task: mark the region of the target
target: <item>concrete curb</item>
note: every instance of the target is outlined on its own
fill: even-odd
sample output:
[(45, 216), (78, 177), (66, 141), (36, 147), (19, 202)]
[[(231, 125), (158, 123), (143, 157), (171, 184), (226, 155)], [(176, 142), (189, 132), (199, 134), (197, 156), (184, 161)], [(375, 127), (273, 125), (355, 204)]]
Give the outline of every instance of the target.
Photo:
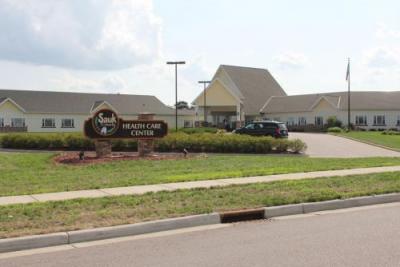
[(4, 239), (0, 239), (0, 253), (5, 252), (15, 251), (22, 250), (37, 248), (55, 246), (68, 244), (68, 237), (67, 233), (64, 232), (60, 233), (48, 234), (42, 235), (38, 235), (22, 237)]
[(396, 202), (400, 202), (400, 193), (395, 193), (391, 194), (369, 196), (366, 196), (347, 199), (342, 200), (340, 199), (318, 202), (314, 202), (298, 204), (280, 206), (268, 207), (264, 208), (265, 212), (264, 216), (266, 219), (274, 217), (284, 216), (309, 213), (328, 210), (342, 209), (372, 205), (389, 203)]
[(214, 224), (220, 224), (220, 218), (218, 213), (198, 215), (162, 220), (118, 226), (110, 227), (98, 228), (68, 232), (67, 233), (69, 237), (69, 243), (74, 243), (98, 240), (112, 238), (158, 232), (183, 228)]
[(191, 227), (223, 223), (224, 218), (229, 217), (229, 221), (236, 221), (252, 219), (260, 219), (258, 215), (252, 218), (252, 215), (259, 214), (260, 210), (264, 212), (264, 216), (260, 216), (266, 219), (275, 217), (302, 214), (328, 210), (342, 209), (356, 207), (396, 202), (400, 202), (400, 193), (392, 193), (383, 195), (365, 196), (341, 200), (341, 199), (318, 202), (305, 203), (268, 207), (257, 209), (239, 211), (215, 213), (197, 215), (168, 219), (125, 225), (90, 229), (49, 234), (4, 239), (0, 239), (0, 253), (62, 245), (105, 239), (144, 234)]
[(50, 234), (38, 235), (14, 238), (0, 239), (0, 253), (7, 252), (39, 248), (62, 245), (90, 241), (136, 235), (157, 232), (178, 229), (205, 225), (216, 224), (220, 224), (220, 215), (217, 213), (212, 213), (210, 214), (206, 214), (189, 216), (177, 218), (168, 219), (125, 225), (98, 228), (65, 232)]

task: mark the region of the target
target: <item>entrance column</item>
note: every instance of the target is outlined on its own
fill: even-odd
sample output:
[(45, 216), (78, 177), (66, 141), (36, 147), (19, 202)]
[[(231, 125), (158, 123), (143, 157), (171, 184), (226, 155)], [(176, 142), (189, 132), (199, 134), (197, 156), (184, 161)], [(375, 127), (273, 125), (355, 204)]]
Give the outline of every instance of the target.
[(239, 102), (236, 106), (236, 128), (238, 128), (242, 126), (242, 118), (241, 114), (242, 115), (241, 105)]
[[(150, 139), (139, 139), (138, 142), (138, 151), (139, 157), (143, 157), (150, 156), (153, 154), (154, 148), (154, 142), (152, 138)], [(151, 122), (154, 118), (154, 114), (152, 113), (141, 113), (140, 115), (139, 113), (138, 119), (141, 121), (147, 121)]]

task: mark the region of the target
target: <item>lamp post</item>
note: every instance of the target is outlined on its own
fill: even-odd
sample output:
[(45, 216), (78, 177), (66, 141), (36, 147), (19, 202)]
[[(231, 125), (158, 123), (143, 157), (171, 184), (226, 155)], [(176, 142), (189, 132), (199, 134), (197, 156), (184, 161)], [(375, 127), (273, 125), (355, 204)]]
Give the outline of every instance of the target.
[(204, 96), (204, 106), (203, 110), (204, 116), (204, 121), (206, 127), (207, 125), (206, 126), (207, 122), (206, 103), (206, 92), (207, 84), (209, 84), (212, 82), (210, 81), (199, 81), (197, 82), (204, 85), (203, 98)]
[(177, 93), (177, 65), (185, 64), (187, 62), (183, 61), (168, 61), (167, 64), (170, 65), (175, 65), (175, 101), (176, 99), (175, 106), (175, 111), (176, 131), (178, 131), (178, 111), (177, 104), (178, 100)]

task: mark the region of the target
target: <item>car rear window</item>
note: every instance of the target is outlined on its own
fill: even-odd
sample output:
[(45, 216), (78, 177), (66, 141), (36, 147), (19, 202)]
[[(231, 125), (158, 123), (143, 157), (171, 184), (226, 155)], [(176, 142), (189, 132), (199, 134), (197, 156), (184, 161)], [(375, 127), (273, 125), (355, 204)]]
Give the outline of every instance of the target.
[(285, 124), (283, 123), (279, 124), (278, 125), (281, 130), (287, 130), (287, 128)]

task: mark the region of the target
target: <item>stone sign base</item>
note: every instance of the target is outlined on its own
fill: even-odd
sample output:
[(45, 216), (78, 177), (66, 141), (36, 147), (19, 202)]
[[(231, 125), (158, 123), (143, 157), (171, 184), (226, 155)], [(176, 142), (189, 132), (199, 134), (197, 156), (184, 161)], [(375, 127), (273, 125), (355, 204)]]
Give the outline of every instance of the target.
[(154, 141), (152, 140), (138, 140), (138, 153), (140, 157), (144, 157), (152, 155), (154, 151)]
[[(154, 151), (154, 140), (152, 139), (139, 139), (138, 142), (138, 151), (139, 157), (144, 157), (152, 155)], [(150, 121), (152, 121), (154, 118), (154, 114), (150, 113), (140, 113), (138, 117), (139, 120)]]
[(111, 156), (112, 152), (112, 145), (110, 140), (96, 140), (95, 143), (96, 156), (99, 158), (102, 158)]

